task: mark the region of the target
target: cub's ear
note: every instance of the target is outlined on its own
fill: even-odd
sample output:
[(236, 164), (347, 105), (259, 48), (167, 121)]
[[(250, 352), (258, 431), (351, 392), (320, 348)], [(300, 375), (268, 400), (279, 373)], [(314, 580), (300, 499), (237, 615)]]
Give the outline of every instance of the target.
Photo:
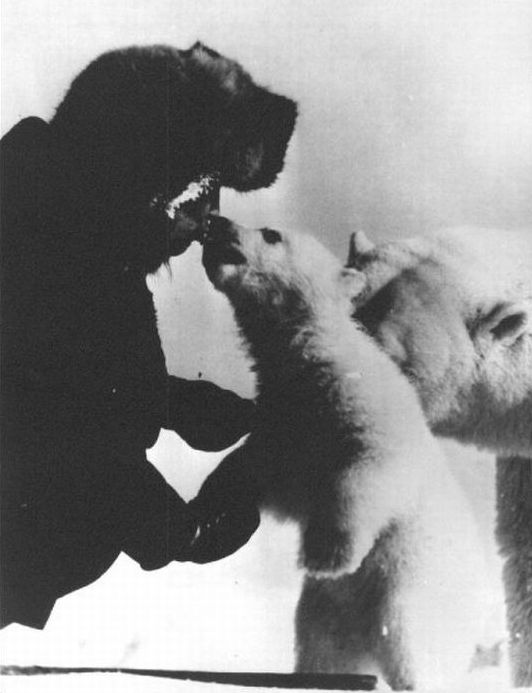
[(364, 232), (360, 230), (351, 234), (350, 238), (348, 256), (347, 267), (356, 267), (361, 263), (362, 257), (376, 248), (375, 244), (369, 240)]
[(497, 305), (488, 313), (482, 316), (475, 327), (474, 338), (484, 341), (488, 340), (492, 342), (496, 342), (509, 346), (516, 342), (523, 334), (532, 332), (532, 304), (525, 302), (505, 302)]
[(367, 280), (365, 274), (362, 272), (350, 267), (345, 267), (341, 269), (340, 280), (345, 294), (352, 300), (359, 296), (366, 286)]

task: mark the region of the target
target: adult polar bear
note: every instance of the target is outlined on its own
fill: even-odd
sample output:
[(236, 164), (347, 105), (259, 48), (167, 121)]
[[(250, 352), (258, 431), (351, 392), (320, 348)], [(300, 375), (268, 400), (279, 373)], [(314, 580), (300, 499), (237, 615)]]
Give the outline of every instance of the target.
[(355, 299), (356, 317), (379, 342), (416, 385), (432, 431), (490, 451), (497, 455), (497, 535), (505, 562), (504, 570), (512, 673), (515, 685), (532, 686), (532, 230), (507, 231), (461, 228), (440, 232), (431, 238), (417, 238), (374, 245), (361, 233), (353, 234), (348, 265), (364, 271), (367, 281), (366, 289)]

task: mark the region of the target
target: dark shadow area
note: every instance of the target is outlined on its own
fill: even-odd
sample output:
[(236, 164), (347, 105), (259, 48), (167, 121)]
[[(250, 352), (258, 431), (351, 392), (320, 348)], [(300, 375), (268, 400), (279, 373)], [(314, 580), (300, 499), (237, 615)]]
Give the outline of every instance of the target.
[(33, 666), (29, 667), (11, 666), (0, 667), (0, 672), (4, 675), (20, 675), (25, 676), (55, 674), (112, 673), (118, 673), (211, 683), (246, 686), (251, 687), (266, 687), (292, 689), (371, 691), (376, 689), (377, 677), (370, 675), (338, 674), (272, 673), (250, 672), (211, 672), (203, 671), (142, 669), (122, 668), (94, 668), (88, 667), (70, 668)]

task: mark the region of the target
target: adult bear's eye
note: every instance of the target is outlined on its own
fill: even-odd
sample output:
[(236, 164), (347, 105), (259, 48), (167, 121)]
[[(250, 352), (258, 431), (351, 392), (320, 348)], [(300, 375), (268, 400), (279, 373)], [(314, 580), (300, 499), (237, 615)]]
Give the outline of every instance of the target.
[(261, 231), (264, 241), (269, 244), (274, 244), (279, 243), (283, 240), (281, 234), (277, 231), (266, 228), (262, 228)]

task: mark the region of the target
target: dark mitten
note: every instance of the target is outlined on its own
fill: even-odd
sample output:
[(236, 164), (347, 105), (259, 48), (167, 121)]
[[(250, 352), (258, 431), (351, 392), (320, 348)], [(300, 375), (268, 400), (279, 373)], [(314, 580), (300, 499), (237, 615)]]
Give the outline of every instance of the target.
[(192, 513), (198, 518), (198, 527), (196, 536), (191, 545), (187, 560), (201, 564), (220, 560), (234, 553), (248, 542), (260, 524), (260, 515), (256, 505), (249, 503), (242, 503), (237, 506), (231, 506), (226, 510), (218, 513), (206, 512), (199, 512), (193, 500), (191, 506)]
[(259, 526), (260, 518), (258, 507), (259, 493), (257, 485), (242, 453), (241, 447), (224, 459), (217, 469), (207, 478), (197, 496), (188, 504), (193, 516), (197, 517), (198, 529), (195, 538), (192, 543), (189, 560), (198, 563), (204, 563), (218, 560), (232, 554), (247, 542)]
[(165, 426), (175, 431), (192, 447), (199, 450), (212, 451), (224, 450), (234, 444), (251, 430), (255, 417), (255, 405), (252, 400), (244, 399), (232, 392), (205, 381), (191, 381), (169, 376), (168, 413)]
[(120, 504), (117, 509), (121, 515), (127, 514), (129, 530), (122, 543), (122, 550), (141, 565), (144, 570), (153, 570), (164, 566), (174, 560), (188, 560), (190, 547), (197, 533), (197, 519), (187, 504), (165, 480), (156, 468), (145, 459), (144, 464), (130, 465), (126, 483), (120, 497)]

